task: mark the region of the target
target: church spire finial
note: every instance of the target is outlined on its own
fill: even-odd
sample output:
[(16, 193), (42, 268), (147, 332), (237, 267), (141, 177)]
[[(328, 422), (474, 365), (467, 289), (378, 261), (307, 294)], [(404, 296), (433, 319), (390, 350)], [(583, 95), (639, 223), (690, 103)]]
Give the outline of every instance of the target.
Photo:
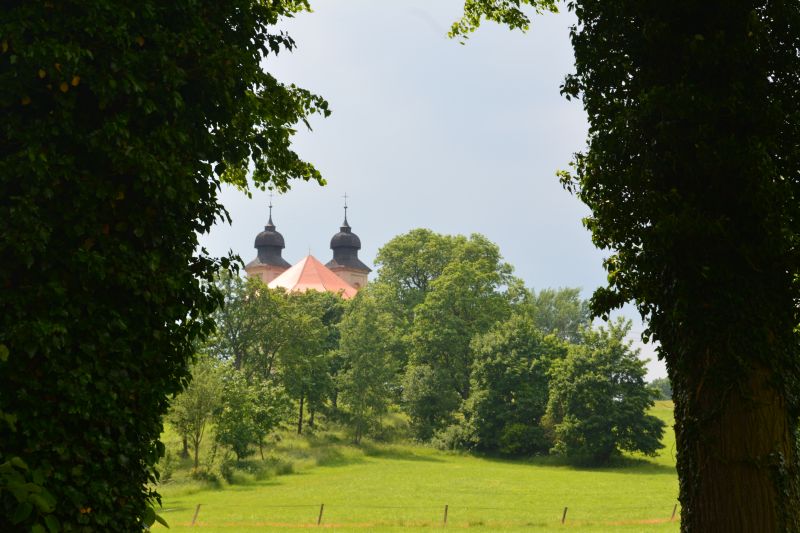
[(270, 200), (268, 205), (269, 209), (269, 214), (268, 225), (270, 226), (274, 226), (274, 224), (272, 220), (272, 210), (273, 206), (272, 201), (274, 195), (272, 191), (270, 191), (269, 196)]
[(343, 197), (344, 199), (344, 219), (343, 226), (349, 226), (347, 219), (347, 214), (348, 206), (347, 202), (348, 196), (346, 192), (345, 193)]

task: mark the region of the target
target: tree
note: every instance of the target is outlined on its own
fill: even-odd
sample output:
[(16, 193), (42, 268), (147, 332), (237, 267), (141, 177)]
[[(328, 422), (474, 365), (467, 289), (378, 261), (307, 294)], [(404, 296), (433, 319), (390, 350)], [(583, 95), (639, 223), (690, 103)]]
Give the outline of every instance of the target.
[(489, 331), (473, 340), (475, 359), (472, 372), (472, 386), (471, 395), (465, 406), (465, 416), (474, 432), (475, 445), (479, 450), (519, 455), (546, 452), (550, 446), (539, 426), (548, 404), (549, 373), (553, 361), (564, 358), (567, 344), (552, 335), (544, 336), (528, 315), (517, 313), (506, 321), (498, 323)]
[(411, 428), (416, 438), (421, 441), (429, 441), (436, 431), (442, 429), (452, 422), (454, 414), (460, 405), (461, 399), (457, 392), (445, 382), (447, 378), (442, 369), (435, 369), (426, 364), (409, 365), (403, 377), (402, 384), (402, 403), (404, 411), (408, 414), (411, 420)]
[[(605, 262), (610, 286), (594, 293), (593, 311), (601, 316), (631, 300), (649, 324), (647, 334), (660, 343), (659, 355), (666, 361), (675, 403), (677, 452), (683, 531), (800, 531), (800, 463), (795, 437), (800, 409), (797, 325), (800, 294), (800, 126), (800, 77), (800, 4), (759, 0), (654, 3), (631, 0), (580, 0), (569, 4), (579, 19), (572, 32), (577, 71), (567, 78), (563, 91), (569, 97), (580, 97), (589, 119), (588, 150), (576, 157), (573, 176), (565, 173), (562, 180), (592, 211), (587, 223), (597, 247), (613, 251)], [(466, 21), (454, 27), (454, 33), (475, 29), (483, 16), (523, 28), (528, 25), (521, 4), (553, 7), (551, 3), (525, 0), (469, 0)]]
[(241, 276), (222, 270), (215, 276), (215, 286), (222, 295), (224, 303), (213, 315), (216, 326), (215, 332), (204, 345), (204, 350), (221, 360), (231, 361), (235, 369), (243, 370), (249, 374), (255, 373), (265, 379), (269, 378), (275, 370), (275, 365), (279, 352), (295, 338), (296, 333), (285, 295), (282, 289), (270, 289), (257, 277), (242, 278)]
[(368, 287), (363, 289), (351, 303), (341, 323), (341, 339), (340, 350), (342, 357), (342, 368), (336, 380), (341, 391), (342, 401), (346, 406), (347, 421), (353, 434), (354, 443), (358, 444), (363, 436), (380, 424), (380, 419), (387, 411), (395, 385), (397, 357), (393, 354), (398, 351), (397, 330), (393, 322), (393, 317), (379, 308)]
[(662, 378), (656, 378), (650, 383), (650, 387), (656, 390), (658, 394), (657, 399), (660, 400), (672, 400), (672, 391), (670, 383), (668, 378)]
[[(187, 382), (196, 340), (210, 333), (210, 315), (221, 299), (210, 284), (215, 270), (231, 262), (211, 259), (198, 245), (198, 234), (207, 231), (218, 217), (228, 218), (216, 195), (222, 178), (246, 188), (245, 169), (252, 165), (255, 183), (286, 190), (291, 178), (321, 180), (319, 172), (290, 149), (294, 126), (316, 112), (327, 114), (326, 102), (302, 89), (281, 83), (261, 68), (265, 58), (295, 45), (287, 34), (270, 30), (278, 20), (308, 7), (304, 0), (279, 0), (270, 2), (189, 0), (125, 2), (89, 0), (81, 2), (5, 2), (0, 10), (0, 180), (0, 343), (9, 353), (0, 364), (0, 411), (17, 418), (15, 429), (0, 426), (0, 455), (22, 458), (57, 501), (54, 516), (66, 530), (137, 530), (153, 520), (151, 504), (157, 501), (155, 465), (164, 448), (158, 441), (169, 397)], [(0, 531), (30, 527), (30, 521), (10, 524), (19, 503), (5, 491), (0, 497)]]
[(581, 334), (583, 330), (591, 325), (591, 312), (588, 301), (580, 299), (580, 288), (561, 288), (559, 289), (544, 289), (532, 295), (533, 315), (537, 328), (546, 333), (552, 333), (571, 343), (579, 343), (581, 339)]
[(468, 240), (463, 237), (449, 240), (455, 243), (452, 252), (452, 258), (437, 278), (431, 281), (421, 303), (415, 306), (411, 335), (413, 346), (411, 364), (426, 364), (440, 372), (445, 379), (444, 385), (456, 391), (464, 401), (469, 395), (469, 376), (472, 363), (471, 340), (476, 334), (484, 333), (495, 323), (506, 318), (510, 311), (510, 302), (507, 294), (500, 291), (512, 281), (512, 267), (502, 261), (498, 247), (483, 236), (474, 234)]
[(328, 296), (342, 300), (337, 296), (308, 291), (310, 292), (286, 295), (289, 312), (288, 316), (292, 322), (293, 338), (280, 353), (280, 379), (288, 394), (298, 402), (297, 434), (302, 434), (306, 402), (310, 407), (318, 407), (332, 389), (332, 379), (328, 369), (330, 369), (332, 325), (326, 325), (325, 321), (328, 309)]
[(585, 331), (585, 345), (570, 345), (566, 358), (554, 361), (550, 371), (550, 389), (545, 423), (554, 431), (555, 451), (577, 460), (597, 464), (605, 464), (621, 451), (638, 452), (653, 456), (663, 446), (660, 441), (663, 436), (664, 422), (646, 412), (654, 405), (655, 392), (646, 385), (644, 378), (646, 372), (645, 361), (638, 359), (638, 350), (632, 350), (630, 342), (625, 340), (631, 324), (620, 321), (595, 331)]
[(220, 407), (215, 414), (216, 429), (215, 436), (217, 442), (230, 448), (237, 455), (237, 460), (241, 460), (252, 454), (251, 445), (257, 445), (263, 460), (263, 447), (269, 434), (277, 428), (287, 413), (290, 401), (281, 388), (256, 377), (249, 379), (244, 373), (226, 365), (222, 381), (222, 393)]
[(245, 281), (236, 273), (232, 273), (226, 269), (222, 269), (215, 274), (214, 284), (222, 298), (222, 303), (215, 311), (213, 315), (215, 326), (215, 330), (205, 344), (206, 350), (220, 360), (230, 360), (236, 369), (240, 369), (254, 340), (257, 322), (248, 313), (249, 307)]
[(215, 413), (219, 409), (222, 396), (222, 378), (219, 363), (210, 358), (201, 356), (192, 367), (192, 379), (188, 386), (170, 402), (170, 409), (167, 418), (184, 440), (184, 444), (189, 439), (193, 452), (193, 461), (195, 471), (199, 466), (199, 449), (207, 428)]
[[(402, 400), (410, 415), (418, 438), (428, 437), (449, 423), (458, 407), (469, 395), (472, 354), (469, 343), (475, 335), (486, 332), (492, 324), (508, 317), (512, 306), (524, 291), (518, 279), (512, 277), (512, 267), (503, 261), (497, 246), (481, 235), (461, 236), (440, 235), (425, 229), (416, 229), (406, 234), (395, 237), (379, 250), (376, 262), (379, 266), (375, 294), (379, 306), (393, 314), (397, 327), (403, 330), (400, 340), (402, 348), (397, 355), (402, 363), (399, 367), (404, 374)], [(448, 412), (437, 411), (432, 407), (449, 408)]]
[(437, 234), (427, 229), (419, 228), (402, 235), (397, 236), (380, 248), (376, 256), (375, 264), (378, 268), (378, 280), (394, 289), (398, 299), (407, 310), (411, 310), (423, 300), (430, 287), (431, 282), (440, 276), (445, 268), (455, 257), (457, 248), (465, 242), (464, 236), (453, 236)]

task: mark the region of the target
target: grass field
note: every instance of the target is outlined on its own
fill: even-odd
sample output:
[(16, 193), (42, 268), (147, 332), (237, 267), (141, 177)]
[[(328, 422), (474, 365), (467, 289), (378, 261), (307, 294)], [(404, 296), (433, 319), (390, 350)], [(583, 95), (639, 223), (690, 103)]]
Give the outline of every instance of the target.
[[(355, 447), (332, 435), (320, 440), (299, 439), (282, 442), (278, 451), (284, 456), (294, 456), (300, 466), (295, 473), (214, 489), (199, 483), (179, 482), (167, 483), (160, 488), (165, 503), (161, 514), (175, 531), (189, 528), (198, 504), (202, 505), (195, 526), (207, 532), (234, 532), (277, 531), (317, 526), (321, 503), (324, 507), (321, 527), (335, 531), (423, 531), (466, 528), (487, 531), (554, 531), (566, 529), (584, 532), (617, 531), (678, 531), (678, 523), (669, 521), (677, 495), (677, 478), (674, 466), (671, 402), (659, 402), (653, 412), (670, 425), (662, 452), (657, 458), (632, 458), (627, 465), (614, 468), (583, 469), (560, 465), (550, 457), (529, 461), (510, 461), (446, 453), (419, 446), (371, 444)], [(560, 525), (564, 507), (568, 507), (565, 524)], [(447, 526), (444, 522), (445, 504), (448, 512)]]

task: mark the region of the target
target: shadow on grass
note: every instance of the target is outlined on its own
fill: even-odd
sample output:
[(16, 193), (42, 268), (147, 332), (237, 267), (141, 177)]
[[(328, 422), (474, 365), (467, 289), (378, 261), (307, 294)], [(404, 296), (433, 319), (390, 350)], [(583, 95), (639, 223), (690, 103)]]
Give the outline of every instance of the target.
[(666, 475), (677, 476), (675, 466), (655, 463), (644, 458), (618, 457), (613, 458), (607, 464), (599, 465), (594, 465), (579, 461), (572, 460), (563, 456), (539, 456), (527, 459), (475, 454), (475, 457), (491, 462), (512, 465), (528, 465), (542, 467), (560, 467), (582, 472), (604, 472), (628, 475)]
[(347, 466), (364, 462), (364, 458), (361, 454), (355, 453), (351, 450), (335, 447), (314, 449), (312, 453), (316, 461), (317, 466), (336, 467)]
[(398, 447), (390, 446), (378, 446), (367, 443), (362, 443), (361, 448), (366, 456), (373, 457), (397, 460), (443, 463), (442, 459), (426, 455), (417, 454), (410, 450)]

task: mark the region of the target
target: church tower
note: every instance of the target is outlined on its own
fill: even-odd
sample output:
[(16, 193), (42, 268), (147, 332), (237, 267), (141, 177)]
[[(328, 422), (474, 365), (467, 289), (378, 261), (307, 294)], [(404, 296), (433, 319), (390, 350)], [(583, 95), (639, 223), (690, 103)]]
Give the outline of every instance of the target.
[(356, 289), (360, 289), (366, 286), (368, 282), (368, 275), (371, 269), (358, 259), (358, 251), (361, 247), (360, 238), (352, 232), (347, 220), (347, 204), (345, 195), (344, 220), (339, 232), (332, 237), (330, 247), (333, 251), (333, 258), (325, 266), (346, 282)]
[(257, 250), (257, 257), (245, 266), (245, 270), (249, 276), (258, 276), (266, 285), (292, 266), (286, 260), (282, 258), (282, 251), (285, 247), (285, 242), (283, 237), (276, 229), (271, 217), (272, 205), (270, 201), (269, 208), (269, 219), (264, 231), (260, 232), (256, 237), (254, 246)]

